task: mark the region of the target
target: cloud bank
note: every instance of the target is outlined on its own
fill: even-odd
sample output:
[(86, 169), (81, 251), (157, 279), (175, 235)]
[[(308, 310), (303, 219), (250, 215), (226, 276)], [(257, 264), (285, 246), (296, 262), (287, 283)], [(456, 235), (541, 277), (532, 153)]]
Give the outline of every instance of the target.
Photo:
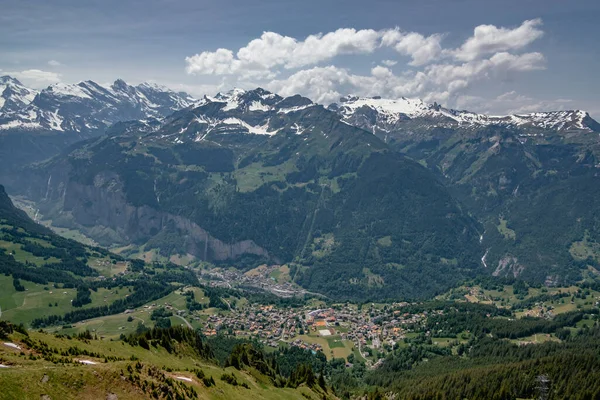
[[(379, 30), (346, 28), (323, 34), (312, 35), (299, 39), (272, 32), (265, 32), (236, 51), (223, 48), (212, 51), (205, 51), (185, 58), (186, 72), (192, 75), (209, 75), (225, 77), (233, 84), (243, 86), (260, 85), (284, 95), (300, 93), (322, 103), (336, 102), (341, 95), (352, 93), (366, 96), (379, 95), (389, 97), (417, 97), (450, 105), (458, 105), (469, 102), (468, 88), (483, 81), (504, 81), (514, 79), (520, 74), (545, 69), (546, 60), (543, 54), (525, 50), (528, 46), (543, 36), (541, 19), (532, 19), (512, 28), (483, 25), (475, 27), (471, 36), (456, 48), (445, 48), (442, 43), (448, 35), (444, 33), (425, 35), (396, 28)], [(346, 65), (336, 65), (341, 55), (348, 64), (348, 57), (367, 56), (371, 59), (381, 59), (367, 72), (357, 73)], [(386, 57), (377, 57), (382, 52)]]

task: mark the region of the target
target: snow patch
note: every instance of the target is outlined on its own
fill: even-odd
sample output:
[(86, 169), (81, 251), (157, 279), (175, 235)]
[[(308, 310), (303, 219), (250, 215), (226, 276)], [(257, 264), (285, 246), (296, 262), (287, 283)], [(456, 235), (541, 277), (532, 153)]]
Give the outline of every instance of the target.
[(249, 111), (265, 111), (265, 112), (270, 110), (270, 107), (258, 101), (253, 101), (248, 108)]
[(95, 365), (99, 363), (90, 360), (80, 359), (76, 359), (73, 361), (75, 361), (82, 364), (89, 365)]
[(295, 130), (295, 134), (299, 135), (305, 132), (306, 129), (296, 123), (294, 123), (293, 127), (291, 128)]
[(63, 131), (63, 129), (61, 126), (63, 121), (62, 117), (58, 115), (59, 110), (57, 108), (54, 113), (50, 113), (48, 117), (48, 121), (50, 126), (50, 129), (54, 130)]
[(182, 376), (176, 376), (175, 379), (184, 381), (189, 382), (193, 382), (193, 380), (191, 378)]
[(8, 347), (14, 348), (15, 349), (20, 350), (23, 349), (19, 346), (13, 343), (7, 342), (5, 342), (4, 345)]
[(237, 118), (230, 117), (223, 120), (222, 123), (228, 125), (238, 125), (245, 128), (249, 133), (263, 135), (272, 135), (276, 134), (279, 130), (272, 131), (268, 131), (268, 122), (261, 126), (252, 126), (245, 122)]
[(310, 104), (306, 105), (288, 108), (282, 108), (277, 111), (278, 113), (282, 113), (286, 114), (292, 112), (300, 111), (310, 107), (314, 106), (314, 104)]

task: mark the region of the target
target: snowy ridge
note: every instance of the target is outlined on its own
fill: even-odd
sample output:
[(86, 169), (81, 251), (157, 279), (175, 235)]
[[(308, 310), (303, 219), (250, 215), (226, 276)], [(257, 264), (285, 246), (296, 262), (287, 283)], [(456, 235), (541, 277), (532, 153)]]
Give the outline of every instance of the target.
[(341, 105), (333, 104), (330, 109), (338, 112), (345, 122), (358, 125), (369, 130), (389, 131), (397, 128), (397, 124), (411, 120), (416, 121), (420, 120), (431, 127), (438, 126), (471, 126), (476, 127), (492, 125), (539, 128), (560, 131), (578, 130), (583, 131), (598, 131), (600, 127), (585, 111), (579, 110), (540, 112), (525, 114), (501, 116), (494, 116), (444, 108), (435, 103), (428, 104), (419, 99), (410, 99), (403, 97), (399, 99), (383, 99), (379, 97), (367, 98), (349, 96), (341, 99)]
[(342, 116), (353, 114), (358, 109), (365, 107), (375, 110), (388, 118), (398, 120), (402, 115), (412, 117), (424, 115), (431, 111), (432, 106), (428, 105), (419, 99), (410, 99), (403, 97), (400, 99), (383, 99), (379, 97), (367, 98), (362, 98), (349, 96), (341, 99), (342, 105), (340, 108)]
[(91, 99), (92, 97), (85, 86), (81, 84), (72, 85), (61, 83), (57, 83), (50, 86), (45, 90), (50, 94), (60, 98), (74, 98), (72, 97), (80, 98), (84, 98)]

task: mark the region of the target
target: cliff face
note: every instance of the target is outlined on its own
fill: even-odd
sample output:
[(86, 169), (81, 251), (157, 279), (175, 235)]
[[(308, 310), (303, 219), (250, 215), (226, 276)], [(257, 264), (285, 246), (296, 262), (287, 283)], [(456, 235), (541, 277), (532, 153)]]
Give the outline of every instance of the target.
[(233, 243), (226, 243), (212, 236), (204, 229), (194, 222), (184, 217), (171, 214), (145, 205), (137, 207), (127, 203), (123, 189), (123, 185), (117, 173), (105, 171), (99, 173), (94, 177), (92, 185), (83, 184), (69, 178), (69, 167), (64, 165), (49, 170), (45, 189), (27, 192), (38, 204), (42, 213), (58, 226), (79, 230), (102, 245), (116, 245), (140, 244), (156, 242), (158, 248), (170, 241), (175, 242), (177, 249), (193, 255), (202, 260), (217, 261), (237, 258), (245, 254), (268, 257), (268, 252), (249, 239)]

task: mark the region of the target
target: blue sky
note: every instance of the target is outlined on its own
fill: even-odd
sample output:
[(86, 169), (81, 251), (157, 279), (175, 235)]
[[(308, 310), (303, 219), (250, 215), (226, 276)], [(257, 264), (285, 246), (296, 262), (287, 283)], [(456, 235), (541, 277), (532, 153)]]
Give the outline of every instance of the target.
[(539, 110), (582, 108), (600, 118), (597, 41), (600, 36), (600, 1), (514, 0), (328, 1), (232, 1), (149, 0), (141, 1), (77, 1), (73, 0), (41, 1), (4, 0), (0, 17), (0, 74), (14, 75), (28, 85), (40, 88), (58, 81), (70, 83), (90, 79), (106, 84), (120, 77), (132, 83), (150, 80), (200, 96), (235, 86), (248, 88), (260, 86), (285, 94), (300, 93), (325, 103), (347, 94), (418, 97), (455, 107), (490, 113), (523, 112)]

